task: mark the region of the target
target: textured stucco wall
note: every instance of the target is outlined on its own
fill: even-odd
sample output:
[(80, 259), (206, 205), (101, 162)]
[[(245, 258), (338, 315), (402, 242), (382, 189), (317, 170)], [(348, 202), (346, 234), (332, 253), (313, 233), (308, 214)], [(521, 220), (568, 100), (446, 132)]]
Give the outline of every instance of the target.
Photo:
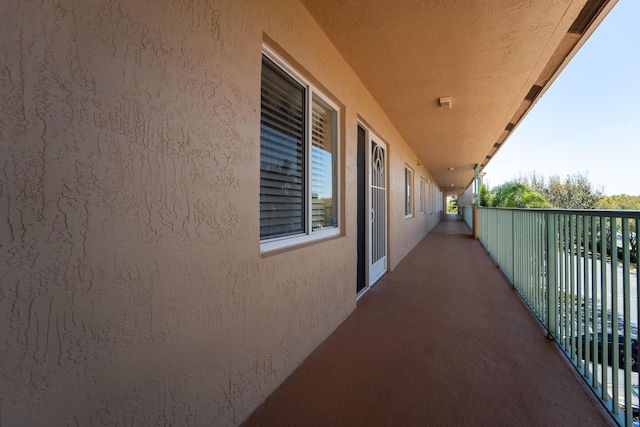
[[(423, 177), (426, 182), (433, 179), (420, 163), (414, 153), (404, 144), (395, 144), (392, 148), (389, 158), (390, 162), (390, 202), (389, 223), (390, 241), (389, 260), (390, 268), (393, 269), (426, 234), (439, 220), (439, 216), (433, 207), (433, 214), (429, 204), (433, 198), (429, 198), (429, 193), (426, 187), (424, 196), (428, 199), (424, 216), (420, 214), (419, 178)], [(413, 217), (405, 218), (405, 165), (410, 167), (413, 171)]]
[[(4, 425), (233, 425), (240, 422), (355, 308), (356, 226), (356, 127), (359, 114), (388, 142), (392, 169), (416, 159), (387, 118), (304, 8), (297, 1), (113, 0), (4, 1), (0, 6), (0, 254), (0, 419)], [(258, 224), (260, 47), (265, 38), (272, 40), (344, 106), (344, 132), (345, 236), (267, 258), (260, 257)], [(436, 223), (427, 216), (408, 222), (403, 217), (403, 178), (401, 169), (392, 171), (390, 193), (391, 267)], [(416, 167), (416, 176), (428, 176), (426, 170)]]

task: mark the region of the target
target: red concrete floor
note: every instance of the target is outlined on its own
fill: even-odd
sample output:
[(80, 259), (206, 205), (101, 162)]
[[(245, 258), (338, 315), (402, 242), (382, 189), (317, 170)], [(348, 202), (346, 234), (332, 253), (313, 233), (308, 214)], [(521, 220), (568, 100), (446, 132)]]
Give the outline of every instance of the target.
[(544, 330), (464, 224), (457, 216), (443, 221), (427, 235), (393, 272), (388, 273), (358, 301), (357, 308), (244, 423), (245, 427), (258, 426), (611, 426), (615, 424), (580, 379), (552, 340), (547, 339)]

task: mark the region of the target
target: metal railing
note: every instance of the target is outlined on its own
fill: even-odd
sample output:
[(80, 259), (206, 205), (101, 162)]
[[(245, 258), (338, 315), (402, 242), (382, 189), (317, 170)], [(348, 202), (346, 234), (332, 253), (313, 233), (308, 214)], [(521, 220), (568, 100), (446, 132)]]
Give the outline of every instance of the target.
[(463, 206), (461, 207), (462, 211), (462, 216), (464, 221), (470, 229), (473, 229), (473, 207), (471, 206)]
[(489, 208), (479, 208), (479, 237), (482, 244), (547, 330), (550, 337), (557, 342), (598, 397), (621, 426), (636, 426), (640, 413), (638, 394), (640, 359), (638, 351), (638, 323), (640, 283), (637, 272), (637, 261), (640, 257), (636, 234), (640, 220), (640, 211), (540, 210)]

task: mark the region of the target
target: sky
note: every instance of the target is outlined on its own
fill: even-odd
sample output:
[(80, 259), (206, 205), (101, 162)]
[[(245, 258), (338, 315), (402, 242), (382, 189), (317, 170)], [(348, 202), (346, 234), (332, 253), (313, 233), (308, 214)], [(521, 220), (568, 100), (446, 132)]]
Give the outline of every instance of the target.
[(617, 4), (565, 68), (484, 169), (485, 175), (484, 181), (491, 188), (533, 171), (545, 177), (556, 175), (562, 177), (579, 173), (585, 173), (594, 187), (603, 190), (605, 195), (626, 194), (640, 196), (640, 0), (619, 0)]

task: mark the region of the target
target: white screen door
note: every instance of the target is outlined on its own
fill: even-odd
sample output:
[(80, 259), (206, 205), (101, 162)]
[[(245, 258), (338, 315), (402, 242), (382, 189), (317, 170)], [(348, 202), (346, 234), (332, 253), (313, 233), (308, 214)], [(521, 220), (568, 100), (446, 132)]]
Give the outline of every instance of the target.
[(368, 152), (370, 157), (369, 166), (369, 186), (368, 199), (369, 213), (370, 217), (368, 234), (369, 238), (369, 286), (373, 285), (387, 270), (387, 244), (386, 189), (387, 185), (386, 172), (387, 167), (386, 150), (386, 145), (369, 131), (369, 148)]

